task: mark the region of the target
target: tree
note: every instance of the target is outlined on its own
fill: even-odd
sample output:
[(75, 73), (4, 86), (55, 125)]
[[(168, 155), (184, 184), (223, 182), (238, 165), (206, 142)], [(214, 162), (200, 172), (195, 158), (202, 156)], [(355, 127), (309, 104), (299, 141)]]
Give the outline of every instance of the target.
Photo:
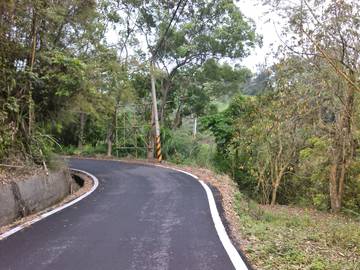
[(354, 136), (354, 116), (357, 112), (357, 97), (360, 90), (358, 81), (359, 71), (359, 19), (360, 5), (355, 1), (328, 1), (324, 2), (303, 0), (299, 3), (290, 5), (281, 1), (276, 1), (276, 8), (289, 18), (289, 27), (284, 31), (292, 33), (292, 42), (288, 42), (286, 46), (289, 52), (301, 55), (307, 58), (317, 68), (319, 76), (322, 76), (322, 80), (319, 84), (322, 90), (321, 94), (330, 97), (333, 108), (331, 109), (334, 116), (334, 123), (324, 123), (323, 118), (319, 117), (319, 125), (331, 139), (329, 147), (329, 191), (332, 211), (336, 212), (340, 211), (347, 174), (354, 160), (356, 143)]
[(84, 81), (84, 63), (79, 57), (86, 40), (87, 47), (95, 46), (101, 38), (101, 34), (97, 34), (99, 29), (90, 27), (98, 21), (100, 16), (97, 9), (95, 1), (79, 1), (75, 0), (63, 1), (54, 1), (50, 5), (48, 1), (37, 0), (18, 3), (14, 1), (3, 1), (0, 5), (0, 35), (1, 39), (0, 50), (0, 61), (1, 73), (5, 79), (0, 86), (1, 95), (0, 103), (2, 110), (2, 119), (4, 126), (11, 127), (11, 146), (8, 150), (16, 155), (22, 154), (24, 159), (28, 161), (43, 159), (43, 157), (34, 157), (35, 153), (41, 153), (37, 146), (43, 144), (38, 141), (49, 137), (40, 135), (51, 121), (55, 120), (64, 107), (68, 106), (76, 91), (81, 88)]
[(199, 67), (207, 60), (211, 58), (218, 59), (227, 57), (233, 59), (238, 59), (248, 55), (248, 49), (254, 46), (259, 39), (255, 35), (253, 23), (245, 18), (233, 2), (232, 0), (224, 0), (213, 2), (201, 0), (196, 1), (179, 1), (176, 7), (169, 6), (168, 1), (148, 1), (145, 3), (139, 3), (132, 1), (127, 1), (122, 4), (125, 6), (131, 6), (135, 8), (136, 28), (136, 33), (144, 36), (147, 44), (147, 52), (151, 55), (155, 53), (159, 68), (163, 69), (167, 74), (161, 78), (160, 88), (161, 96), (160, 107), (159, 111), (161, 122), (165, 121), (165, 113), (170, 91), (176, 89), (174, 81), (176, 74), (184, 67)]
[(200, 67), (184, 68), (175, 75), (173, 86), (174, 91), (169, 95), (167, 109), (171, 112), (175, 110), (175, 117), (172, 124), (173, 128), (179, 128), (181, 125), (183, 117), (191, 116), (197, 118), (209, 113), (217, 100), (226, 100), (239, 93), (241, 86), (250, 78), (251, 74), (250, 70), (237, 66), (233, 67), (226, 63), (220, 64), (213, 59), (209, 59)]

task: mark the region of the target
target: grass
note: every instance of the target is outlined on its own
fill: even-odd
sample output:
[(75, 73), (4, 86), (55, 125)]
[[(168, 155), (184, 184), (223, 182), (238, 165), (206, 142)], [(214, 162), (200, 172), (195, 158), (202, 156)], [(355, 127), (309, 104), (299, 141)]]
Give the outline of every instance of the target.
[(319, 212), (314, 210), (280, 206), (274, 207), (269, 207), (261, 206), (245, 198), (241, 193), (237, 193), (235, 200), (235, 207), (239, 217), (241, 226), (240, 230), (244, 238), (244, 249), (250, 260), (257, 269), (285, 269), (334, 270), (360, 270), (360, 222), (340, 216)]

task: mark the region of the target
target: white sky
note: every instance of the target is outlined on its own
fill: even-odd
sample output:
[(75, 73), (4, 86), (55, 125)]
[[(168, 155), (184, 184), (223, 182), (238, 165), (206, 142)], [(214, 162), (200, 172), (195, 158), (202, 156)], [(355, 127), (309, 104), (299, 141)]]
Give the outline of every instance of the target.
[[(269, 10), (266, 6), (262, 5), (259, 0), (241, 0), (236, 2), (236, 4), (240, 9), (245, 16), (252, 19), (255, 22), (256, 26), (257, 33), (263, 36), (263, 44), (262, 48), (257, 47), (252, 51), (251, 55), (246, 58), (242, 61), (242, 65), (246, 66), (254, 72), (257, 70), (259, 65), (268, 65), (274, 63), (275, 59), (274, 60), (272, 50), (276, 50), (276, 48), (281, 44), (276, 32), (276, 28), (277, 28), (278, 32), (281, 32), (281, 27), (279, 24), (280, 19), (274, 14), (266, 14)], [(275, 28), (274, 23), (275, 19), (277, 22), (275, 25), (279, 25)]]

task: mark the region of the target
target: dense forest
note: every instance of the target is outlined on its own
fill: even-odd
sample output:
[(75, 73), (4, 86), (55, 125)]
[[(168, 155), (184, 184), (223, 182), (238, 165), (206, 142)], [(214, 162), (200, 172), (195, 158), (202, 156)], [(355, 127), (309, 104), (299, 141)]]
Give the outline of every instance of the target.
[[(44, 166), (51, 169), (55, 154), (110, 155), (121, 157), (154, 158), (153, 115), (151, 101), (151, 60), (155, 66), (154, 71), (163, 155), (165, 160), (208, 167), (230, 175), (244, 193), (263, 204), (284, 204), (314, 207), (321, 210), (336, 212), (342, 211), (355, 215), (360, 213), (359, 101), (360, 5), (355, 1), (327, 1), (309, 0), (291, 4), (286, 1), (263, 1), (288, 23), (279, 33), (282, 44), (275, 53), (276, 63), (261, 68), (255, 75), (241, 64), (241, 60), (251, 53), (251, 49), (262, 44), (254, 22), (241, 12), (241, 5), (229, 0), (209, 1), (203, 0), (156, 1), (122, 0), (1, 0), (0, 5), (0, 163), (8, 165)], [(109, 40), (110, 32), (117, 37), (115, 42)]]

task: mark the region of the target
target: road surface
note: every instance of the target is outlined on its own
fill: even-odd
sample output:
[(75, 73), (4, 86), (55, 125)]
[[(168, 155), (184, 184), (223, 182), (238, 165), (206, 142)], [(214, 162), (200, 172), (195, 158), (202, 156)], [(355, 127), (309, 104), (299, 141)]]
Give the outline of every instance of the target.
[(87, 171), (96, 176), (100, 183), (98, 188), (89, 196), (76, 204), (42, 220), (0, 242), (0, 270), (119, 270), (133, 269), (160, 270), (164, 269), (177, 270), (195, 269), (200, 270), (225, 270), (234, 268), (216, 232), (205, 191), (200, 184), (190, 176), (167, 169), (143, 165), (122, 163), (114, 161), (80, 160), (70, 160), (71, 167)]

